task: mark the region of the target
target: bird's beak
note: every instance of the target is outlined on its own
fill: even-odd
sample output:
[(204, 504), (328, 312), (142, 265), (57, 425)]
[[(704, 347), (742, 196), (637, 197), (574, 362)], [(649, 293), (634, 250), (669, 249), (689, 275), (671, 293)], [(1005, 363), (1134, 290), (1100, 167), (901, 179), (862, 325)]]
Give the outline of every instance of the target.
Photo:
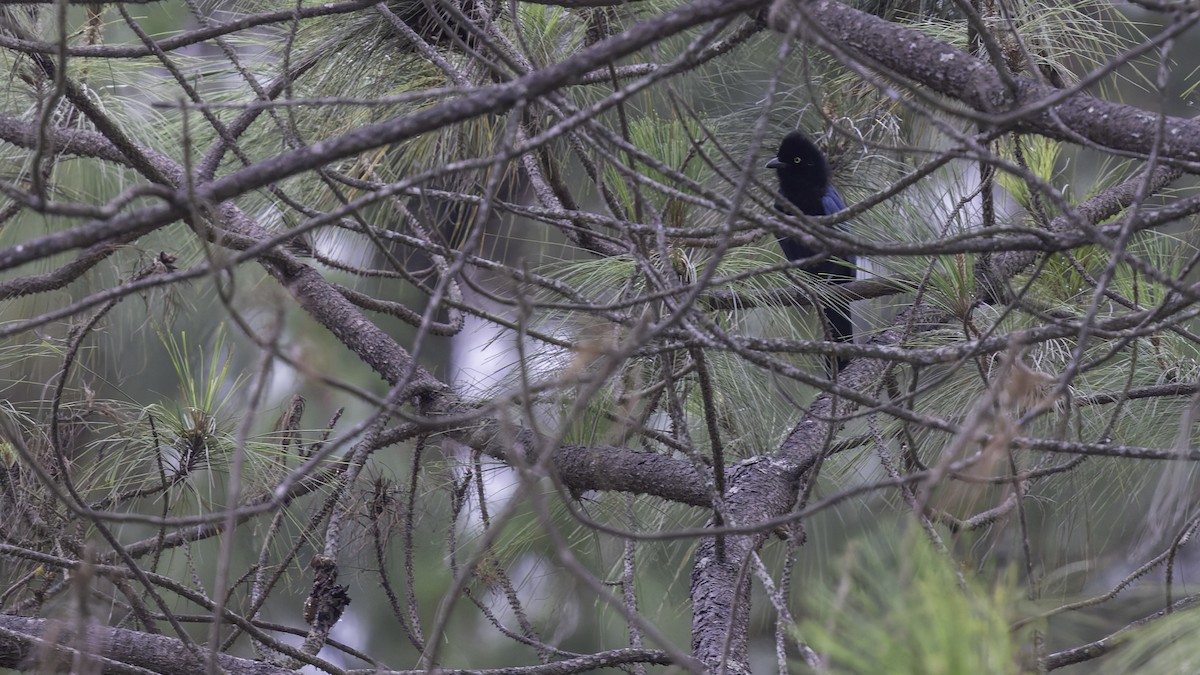
[(773, 157), (765, 166), (765, 168), (772, 169), (777, 169), (781, 167), (785, 166), (785, 163), (778, 159), (778, 157)]

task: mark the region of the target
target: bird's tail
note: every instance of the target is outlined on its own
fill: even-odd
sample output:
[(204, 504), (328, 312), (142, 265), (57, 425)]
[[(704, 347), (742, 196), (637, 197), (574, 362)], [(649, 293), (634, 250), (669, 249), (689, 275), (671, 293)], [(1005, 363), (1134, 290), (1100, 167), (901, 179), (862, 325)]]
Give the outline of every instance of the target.
[[(853, 338), (853, 327), (848, 306), (829, 303), (823, 306), (823, 312), (830, 339), (835, 342), (851, 342)], [(836, 362), (837, 371), (843, 371), (849, 363), (850, 359), (843, 357), (835, 358), (830, 356), (827, 362), (827, 368), (832, 376), (834, 363)]]

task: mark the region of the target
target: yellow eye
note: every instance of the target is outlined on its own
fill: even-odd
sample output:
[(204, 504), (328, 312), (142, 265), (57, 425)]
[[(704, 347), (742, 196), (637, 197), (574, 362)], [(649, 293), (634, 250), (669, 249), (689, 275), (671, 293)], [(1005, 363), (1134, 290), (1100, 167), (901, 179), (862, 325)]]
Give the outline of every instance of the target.
[(801, 157), (795, 157), (792, 161), (796, 164), (800, 164), (802, 160)]

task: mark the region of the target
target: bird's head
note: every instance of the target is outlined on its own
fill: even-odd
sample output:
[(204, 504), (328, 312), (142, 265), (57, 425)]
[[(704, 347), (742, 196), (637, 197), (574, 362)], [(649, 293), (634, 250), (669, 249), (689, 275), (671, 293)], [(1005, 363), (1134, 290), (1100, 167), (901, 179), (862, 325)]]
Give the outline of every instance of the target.
[(814, 143), (799, 131), (793, 131), (782, 139), (776, 156), (766, 164), (766, 168), (776, 169), (782, 180), (786, 176), (804, 180), (812, 185), (823, 186), (829, 182), (829, 170), (823, 155)]

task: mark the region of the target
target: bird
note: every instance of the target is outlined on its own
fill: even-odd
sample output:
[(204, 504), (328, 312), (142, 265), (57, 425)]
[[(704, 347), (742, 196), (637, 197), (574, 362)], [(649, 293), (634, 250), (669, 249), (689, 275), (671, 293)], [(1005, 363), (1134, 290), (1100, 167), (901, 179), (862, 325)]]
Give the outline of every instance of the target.
[[(824, 155), (819, 148), (800, 131), (794, 131), (783, 137), (776, 155), (765, 166), (776, 171), (780, 193), (787, 201), (787, 205), (776, 200), (775, 209), (783, 213), (799, 213), (810, 216), (825, 216), (846, 209), (846, 204), (831, 181), (831, 173)], [(831, 282), (844, 283), (855, 279), (855, 257), (849, 256), (843, 260), (836, 260), (826, 257), (804, 264), (801, 268)], [(833, 340), (844, 342), (852, 339), (853, 333), (848, 307), (827, 303), (821, 306)], [(791, 261), (810, 259), (821, 253), (795, 237), (779, 236), (778, 241), (785, 256)], [(837, 369), (842, 371), (848, 363), (848, 359), (838, 358)]]

